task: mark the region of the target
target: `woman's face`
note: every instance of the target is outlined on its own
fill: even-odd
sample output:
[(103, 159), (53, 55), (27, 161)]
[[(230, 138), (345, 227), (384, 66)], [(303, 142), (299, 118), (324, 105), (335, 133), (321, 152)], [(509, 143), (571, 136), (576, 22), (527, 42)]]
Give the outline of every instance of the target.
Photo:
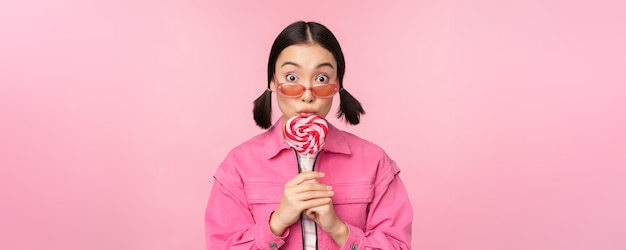
[(296, 83), (302, 85), (308, 89), (301, 96), (295, 97), (288, 97), (277, 93), (277, 102), (280, 109), (283, 114), (283, 124), (290, 118), (297, 115), (317, 115), (325, 118), (332, 106), (333, 96), (326, 98), (315, 97), (309, 88), (321, 84), (331, 84), (338, 83), (337, 74), (337, 64), (332, 53), (316, 43), (311, 44), (300, 44), (288, 46), (280, 53), (276, 63), (275, 79), (271, 81), (270, 87), (272, 91), (277, 92), (279, 83)]

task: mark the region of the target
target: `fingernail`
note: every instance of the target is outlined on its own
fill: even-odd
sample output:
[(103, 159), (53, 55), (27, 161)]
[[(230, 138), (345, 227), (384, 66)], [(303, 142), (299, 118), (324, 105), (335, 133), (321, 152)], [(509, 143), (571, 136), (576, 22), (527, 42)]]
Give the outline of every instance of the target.
[(332, 186), (327, 186), (328, 191), (329, 190), (332, 190), (333, 189)]
[(333, 191), (328, 191), (328, 195), (332, 195), (330, 196), (334, 195), (334, 192)]
[(321, 172), (319, 172), (319, 176), (323, 177), (324, 175), (325, 177), (325, 173)]

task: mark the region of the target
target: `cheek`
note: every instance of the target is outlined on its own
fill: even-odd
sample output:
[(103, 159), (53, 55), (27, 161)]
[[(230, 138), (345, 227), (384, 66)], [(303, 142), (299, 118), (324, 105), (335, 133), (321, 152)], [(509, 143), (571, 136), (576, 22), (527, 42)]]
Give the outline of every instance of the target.
[(278, 95), (276, 100), (279, 107), (282, 112), (283, 110), (283, 112), (290, 109), (292, 107), (294, 107), (294, 99), (292, 98), (286, 98), (282, 96)]
[(330, 99), (321, 100), (319, 112), (323, 113), (324, 118), (327, 115), (332, 107), (333, 100), (332, 98)]
[(333, 99), (334, 98), (329, 98), (331, 99), (326, 99), (325, 98), (324, 103), (323, 105), (329, 109), (332, 107)]

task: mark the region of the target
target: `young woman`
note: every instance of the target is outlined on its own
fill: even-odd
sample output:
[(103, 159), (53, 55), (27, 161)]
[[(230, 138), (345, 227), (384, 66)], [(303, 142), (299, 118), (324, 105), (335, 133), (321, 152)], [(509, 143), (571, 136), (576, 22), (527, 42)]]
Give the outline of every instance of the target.
[[(316, 115), (325, 118), (330, 111), (335, 94), (339, 92), (340, 106), (337, 114), (355, 126), (364, 112), (359, 102), (347, 92), (343, 84), (345, 65), (344, 57), (339, 44), (334, 35), (323, 25), (313, 22), (296, 22), (285, 28), (274, 41), (269, 57), (267, 90), (254, 102), (254, 118), (257, 125), (269, 130), (254, 137), (233, 149), (227, 156), (214, 175), (215, 180), (206, 210), (205, 220), (207, 249), (410, 249), (412, 210), (406, 191), (398, 175), (400, 170), (381, 148), (352, 134), (340, 130), (329, 124), (325, 142), (315, 161), (315, 171), (299, 173), (297, 155), (285, 140), (283, 125), (290, 117)], [(276, 92), (277, 102), (283, 117), (271, 124), (271, 92)], [(315, 221), (313, 231), (303, 228), (303, 220)]]

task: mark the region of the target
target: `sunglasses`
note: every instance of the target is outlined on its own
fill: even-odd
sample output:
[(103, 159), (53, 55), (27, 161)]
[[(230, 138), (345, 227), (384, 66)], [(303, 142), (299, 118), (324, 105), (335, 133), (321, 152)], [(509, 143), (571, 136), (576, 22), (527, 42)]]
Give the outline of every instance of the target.
[[(334, 83), (327, 83), (323, 84), (315, 85), (311, 87), (306, 87), (300, 84), (296, 83), (277, 83), (277, 92), (285, 97), (289, 97), (293, 98), (302, 96), (306, 91), (306, 90), (310, 90), (313, 95), (318, 98), (329, 98), (339, 91), (338, 84)], [(277, 82), (276, 77), (274, 82)]]

